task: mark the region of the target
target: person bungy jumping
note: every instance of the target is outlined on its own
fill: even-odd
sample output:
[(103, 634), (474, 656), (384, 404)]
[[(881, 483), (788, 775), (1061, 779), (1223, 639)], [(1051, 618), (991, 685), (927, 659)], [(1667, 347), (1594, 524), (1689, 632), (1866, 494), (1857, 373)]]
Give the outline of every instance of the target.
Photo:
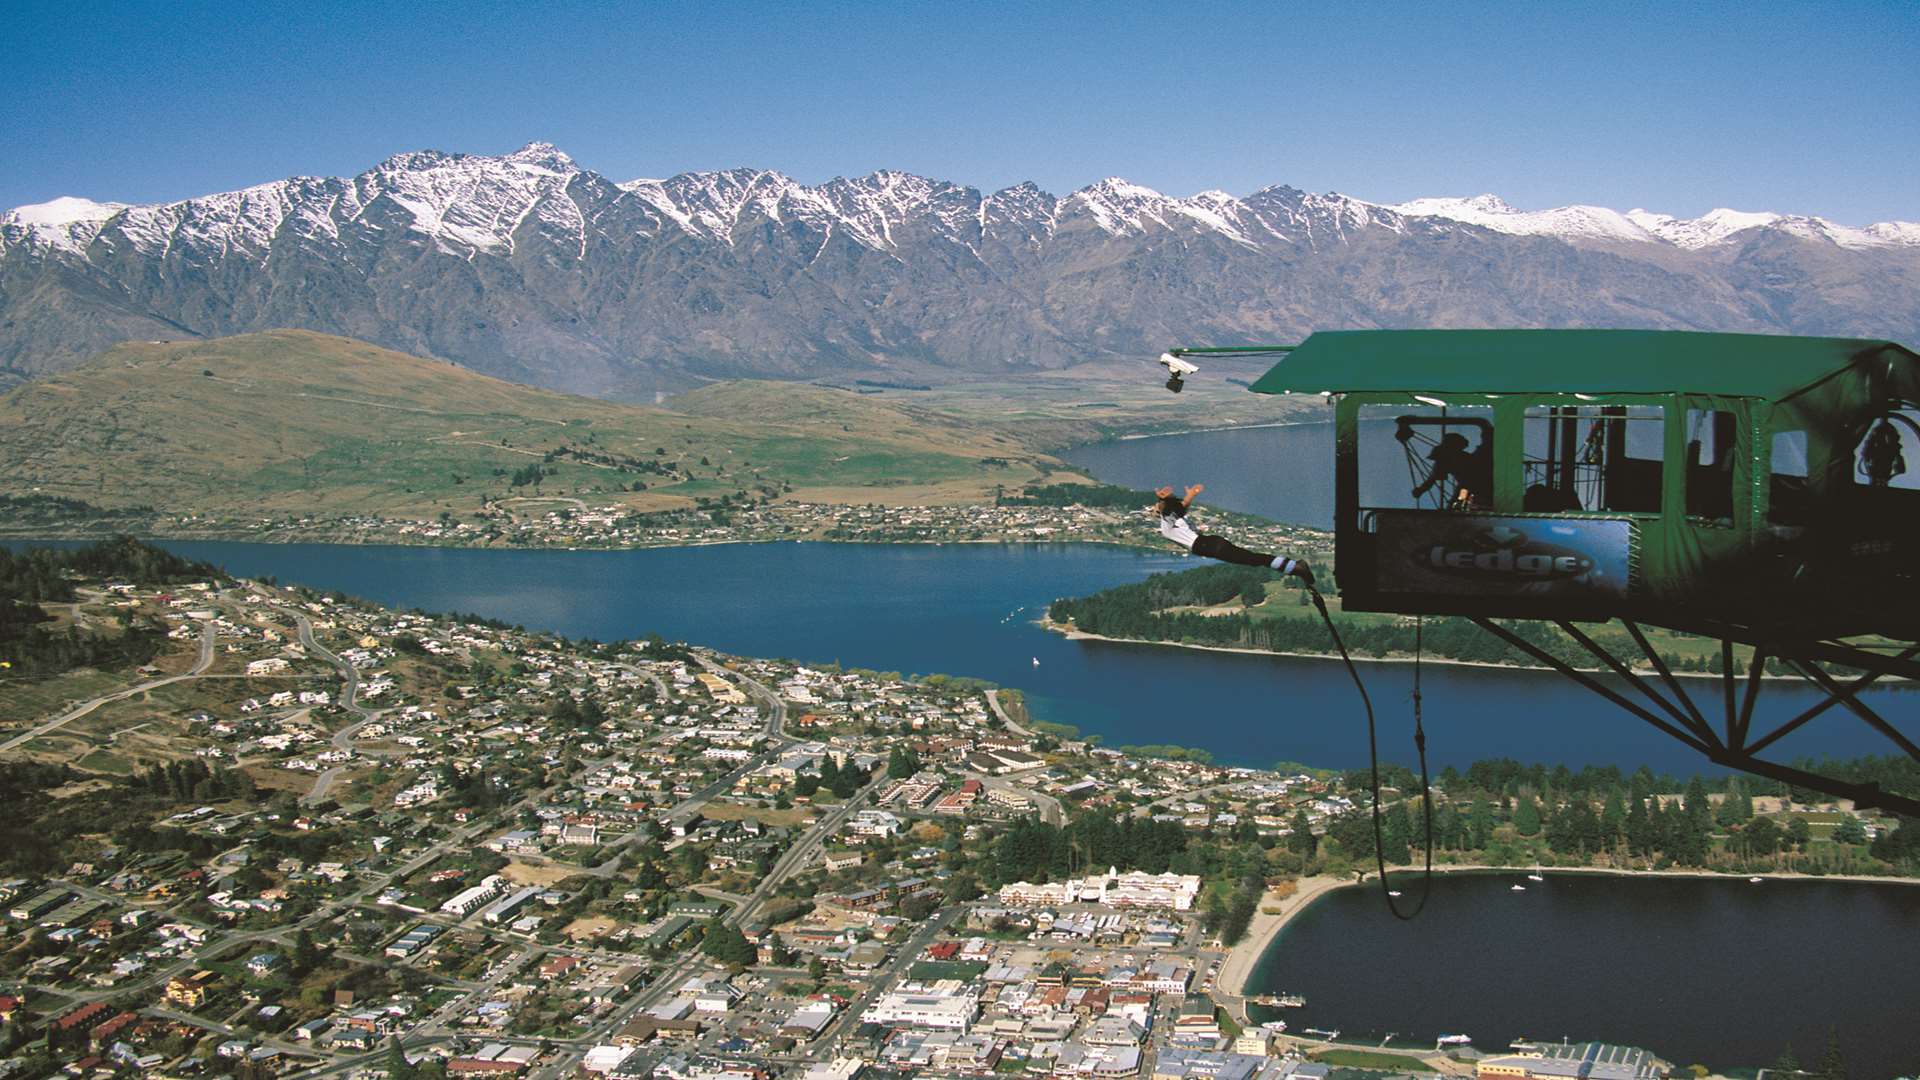
[(1220, 537), (1199, 532), (1186, 516), (1194, 500), (1204, 489), (1204, 485), (1197, 484), (1187, 487), (1184, 498), (1175, 497), (1172, 486), (1164, 486), (1154, 491), (1158, 501), (1149, 510), (1157, 515), (1159, 530), (1164, 537), (1200, 556), (1238, 565), (1267, 567), (1297, 578), (1306, 586), (1313, 587), (1315, 580), (1310, 567), (1304, 560), (1254, 552), (1239, 547)]

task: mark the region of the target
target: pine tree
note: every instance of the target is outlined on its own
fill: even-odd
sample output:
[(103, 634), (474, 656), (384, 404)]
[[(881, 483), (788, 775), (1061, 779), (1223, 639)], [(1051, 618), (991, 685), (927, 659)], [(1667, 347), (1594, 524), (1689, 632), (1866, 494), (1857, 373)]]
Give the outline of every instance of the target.
[(1513, 814), (1513, 821), (1519, 835), (1531, 837), (1539, 834), (1543, 826), (1539, 807), (1530, 795), (1524, 795), (1519, 799)]
[(1718, 824), (1724, 826), (1734, 826), (1739, 825), (1751, 819), (1753, 812), (1751, 797), (1747, 795), (1738, 777), (1729, 778), (1726, 793), (1715, 814), (1715, 819)]
[(291, 964), (296, 973), (303, 974), (312, 970), (319, 962), (319, 953), (309, 932), (304, 926), (296, 931), (292, 946)]
[(1696, 774), (1690, 782), (1686, 790), (1684, 804), (1687, 814), (1704, 822), (1711, 818), (1710, 802), (1703, 778)]
[(1632, 854), (1643, 856), (1652, 852), (1658, 845), (1657, 824), (1643, 799), (1636, 797), (1630, 801), (1626, 819), (1625, 833), (1629, 850)]
[(1847, 1070), (1837, 1033), (1837, 1026), (1830, 1025), (1825, 1049), (1818, 1064), (1811, 1072), (1822, 1080), (1846, 1080)]
[(1492, 840), (1494, 825), (1491, 806), (1484, 796), (1476, 796), (1470, 812), (1468, 847), (1477, 850), (1484, 850)]
[(1407, 800), (1401, 800), (1385, 814), (1382, 833), (1382, 848), (1387, 862), (1404, 865), (1411, 861), (1410, 847), (1413, 836), (1413, 823)]
[(1317, 852), (1318, 840), (1311, 831), (1311, 825), (1304, 810), (1297, 810), (1290, 824), (1290, 832), (1288, 838), (1288, 848), (1304, 860), (1311, 860)]
[(1611, 848), (1625, 837), (1628, 811), (1621, 792), (1618, 788), (1612, 788), (1608, 793), (1600, 819), (1600, 839), (1602, 847)]

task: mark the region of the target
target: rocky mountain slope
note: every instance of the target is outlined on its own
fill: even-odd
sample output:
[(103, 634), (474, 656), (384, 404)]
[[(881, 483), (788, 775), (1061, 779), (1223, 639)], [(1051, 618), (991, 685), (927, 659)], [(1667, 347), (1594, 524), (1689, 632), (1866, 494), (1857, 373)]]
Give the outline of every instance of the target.
[(520, 382), (594, 395), (641, 398), (719, 378), (862, 374), (928, 381), (1150, 355), (1169, 344), (1294, 340), (1314, 329), (1411, 326), (1624, 326), (1920, 338), (1920, 225), (1896, 222), (1854, 228), (1811, 217), (1717, 211), (1695, 220), (1587, 206), (1520, 212), (1491, 196), (1385, 205), (1276, 186), (1239, 198), (1215, 191), (1178, 199), (1113, 178), (1059, 198), (1028, 183), (993, 193), (889, 170), (808, 187), (776, 172), (742, 169), (619, 183), (580, 167), (552, 145), (534, 144), (499, 158), (427, 151), (399, 155), (354, 178), (296, 178), (165, 205), (127, 206), (67, 198), (0, 214), (0, 377), (15, 381), (69, 368), (121, 340), (209, 337), (287, 326), (347, 335)]

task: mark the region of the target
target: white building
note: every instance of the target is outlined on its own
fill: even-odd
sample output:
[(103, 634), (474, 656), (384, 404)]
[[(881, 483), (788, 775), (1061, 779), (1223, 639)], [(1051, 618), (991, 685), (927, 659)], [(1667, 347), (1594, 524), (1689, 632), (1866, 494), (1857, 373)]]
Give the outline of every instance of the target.
[(454, 914), (464, 917), (479, 909), (483, 905), (504, 890), (505, 884), (504, 879), (499, 875), (489, 875), (482, 882), (463, 891), (450, 898), (441, 905), (440, 909), (443, 913)]
[(895, 815), (887, 811), (874, 809), (858, 811), (849, 822), (848, 828), (851, 833), (862, 836), (887, 837), (898, 835), (901, 830), (901, 820)]
[(879, 998), (861, 1014), (861, 1021), (894, 1026), (968, 1032), (979, 1013), (978, 999), (974, 993), (959, 988), (958, 983), (944, 982), (929, 987), (903, 983), (900, 988)]
[(1197, 875), (1152, 874), (1136, 871), (1121, 874), (1113, 867), (1105, 874), (1072, 879), (1058, 883), (1037, 884), (1017, 882), (1001, 887), (998, 894), (999, 902), (1012, 906), (1056, 906), (1072, 902), (1097, 903), (1123, 907), (1156, 907), (1182, 911), (1190, 910), (1200, 890), (1201, 880)]

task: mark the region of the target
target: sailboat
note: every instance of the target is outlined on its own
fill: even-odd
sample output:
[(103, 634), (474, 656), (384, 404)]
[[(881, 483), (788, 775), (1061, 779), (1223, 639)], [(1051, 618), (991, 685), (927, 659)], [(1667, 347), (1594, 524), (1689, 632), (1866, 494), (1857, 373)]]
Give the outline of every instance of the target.
[(1534, 872), (1527, 875), (1528, 880), (1535, 882), (1543, 882), (1544, 878), (1540, 871), (1540, 867), (1537, 863)]
[(1037, 657), (1032, 657), (1032, 666), (1040, 666), (1040, 662)]

